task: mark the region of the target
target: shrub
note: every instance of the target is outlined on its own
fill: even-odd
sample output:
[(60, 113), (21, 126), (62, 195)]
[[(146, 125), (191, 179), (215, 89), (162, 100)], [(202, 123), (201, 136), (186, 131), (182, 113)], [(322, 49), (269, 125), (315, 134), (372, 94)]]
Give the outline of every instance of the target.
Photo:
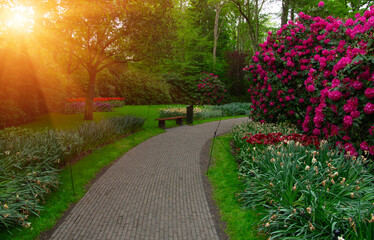
[(248, 103), (244, 103), (232, 102), (234, 103), (230, 103), (222, 105), (213, 105), (211, 106), (212, 110), (217, 110), (222, 111), (224, 116), (232, 116), (245, 115), (249, 115), (250, 113), (250, 104)]
[[(311, 145), (307, 147), (296, 141), (285, 141), (279, 144), (266, 146), (249, 144), (246, 140), (244, 133), (249, 130), (248, 126), (256, 130), (258, 123), (243, 125), (234, 129), (234, 138), (237, 145), (241, 164), (239, 172), (246, 186), (246, 190), (241, 194), (239, 199), (246, 208), (256, 209), (261, 212), (262, 219), (259, 225), (259, 230), (267, 233), (271, 239), (335, 239), (339, 236), (345, 239), (372, 239), (374, 235), (374, 208), (373, 204), (374, 196), (373, 176), (370, 172), (370, 168), (366, 158), (362, 156), (356, 158), (345, 155), (328, 145), (326, 139), (321, 142), (318, 150)], [(259, 128), (265, 128), (265, 124)]]
[(197, 99), (198, 99), (196, 103), (198, 105), (203, 105), (208, 104), (206, 105), (222, 104), (223, 101), (226, 95), (226, 89), (224, 89), (224, 87), (223, 83), (219, 80), (217, 76), (212, 73), (208, 74), (209, 73), (203, 73), (197, 83), (197, 90), (196, 88)]
[(120, 96), (126, 97), (127, 104), (134, 105), (164, 104), (170, 104), (172, 101), (169, 91), (169, 86), (165, 81), (158, 77), (150, 73), (144, 73), (137, 70), (129, 70), (116, 76), (116, 83), (114, 84)]
[(72, 130), (53, 130), (47, 129), (40, 131), (18, 128), (8, 128), (0, 131), (0, 229), (7, 229), (13, 226), (18, 226), (29, 227), (31, 223), (27, 221), (29, 215), (38, 215), (42, 209), (42, 204), (45, 198), (53, 189), (58, 187), (58, 168), (64, 166), (68, 160), (83, 152), (94, 149), (103, 144), (113, 140), (131, 131), (139, 129), (143, 126), (145, 120), (143, 119), (131, 116), (122, 116), (113, 118), (105, 119), (100, 122), (92, 122), (86, 123)]
[(374, 13), (374, 6), (362, 16), (358, 13), (354, 19), (336, 19), (330, 16), (324, 19), (319, 17), (311, 17), (301, 12), (295, 23), (291, 21), (278, 30), (276, 34), (269, 32), (266, 42), (260, 44), (261, 50), (253, 56), (252, 63), (246, 69), (251, 85), (250, 89), (254, 119), (275, 122), (287, 121), (298, 123), (298, 127), (306, 133), (326, 138), (330, 141), (335, 142), (356, 157), (358, 149), (374, 154), (373, 116), (374, 112), (374, 64), (373, 45)]

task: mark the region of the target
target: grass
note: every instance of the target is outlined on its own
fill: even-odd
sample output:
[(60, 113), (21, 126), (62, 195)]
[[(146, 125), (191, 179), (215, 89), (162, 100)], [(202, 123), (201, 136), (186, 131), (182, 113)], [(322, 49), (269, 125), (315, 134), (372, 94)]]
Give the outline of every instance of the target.
[[(258, 234), (257, 228), (256, 226), (260, 219), (258, 215), (253, 211), (243, 210), (236, 196), (236, 194), (244, 191), (245, 187), (241, 180), (238, 177), (238, 165), (234, 158), (220, 142), (216, 140), (213, 151), (213, 161), (208, 173), (208, 177), (213, 189), (213, 197), (219, 209), (222, 221), (226, 223), (226, 227), (225, 231), (231, 240), (259, 240), (266, 239), (265, 235)], [(223, 136), (219, 137), (224, 145), (229, 148), (230, 141), (233, 139), (231, 133)]]
[[(138, 105), (136, 106), (125, 106), (117, 109), (113, 112), (98, 113), (94, 113), (94, 122), (106, 117), (130, 114), (146, 118), (143, 130), (133, 134), (133, 135), (119, 140), (94, 151), (79, 161), (72, 165), (73, 177), (74, 181), (75, 195), (73, 195), (69, 166), (65, 167), (59, 174), (61, 183), (58, 190), (53, 192), (47, 199), (44, 206), (44, 211), (42, 211), (40, 217), (30, 217), (31, 228), (13, 229), (9, 232), (4, 231), (0, 233), (0, 239), (13, 240), (28, 240), (38, 238), (42, 232), (49, 230), (56, 224), (58, 220), (69, 207), (70, 205), (79, 201), (87, 191), (86, 186), (96, 175), (100, 170), (117, 159), (132, 148), (150, 138), (164, 132), (164, 130), (158, 128), (158, 122), (153, 119), (159, 118), (159, 109), (167, 105)], [(43, 128), (47, 127), (59, 129), (73, 128), (83, 122), (83, 114), (61, 114), (53, 113), (42, 116), (35, 121), (21, 126), (27, 128)], [(214, 118), (204, 120), (194, 121), (194, 125), (218, 120), (221, 118)], [(176, 122), (169, 120), (166, 124), (167, 128), (177, 126)], [(224, 119), (231, 118), (226, 116)]]

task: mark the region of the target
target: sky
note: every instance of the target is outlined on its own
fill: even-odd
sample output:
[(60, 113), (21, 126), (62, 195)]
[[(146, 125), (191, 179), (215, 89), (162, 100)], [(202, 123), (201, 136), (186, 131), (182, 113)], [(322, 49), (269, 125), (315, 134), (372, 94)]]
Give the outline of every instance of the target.
[(264, 4), (264, 8), (262, 12), (271, 14), (271, 22), (275, 24), (276, 26), (280, 27), (281, 21), (280, 15), (281, 11), (281, 2), (280, 0), (274, 1), (276, 0), (270, 0), (272, 1), (268, 1)]

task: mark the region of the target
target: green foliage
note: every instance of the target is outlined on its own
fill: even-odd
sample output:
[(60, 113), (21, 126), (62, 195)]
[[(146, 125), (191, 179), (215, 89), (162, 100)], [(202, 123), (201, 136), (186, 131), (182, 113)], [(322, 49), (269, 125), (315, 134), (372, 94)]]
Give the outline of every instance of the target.
[(292, 0), (291, 3), (295, 13), (303, 12), (309, 15), (315, 16), (326, 17), (330, 15), (337, 17), (344, 18), (352, 18), (359, 11), (362, 15), (374, 2), (373, 0), (325, 0), (324, 2), (325, 4), (323, 8), (317, 6), (320, 0)]
[[(247, 189), (241, 195), (241, 200), (244, 206), (249, 209), (260, 209), (262, 213), (261, 226), (259, 230), (268, 233), (272, 239), (331, 239), (338, 236), (334, 234), (339, 231), (344, 239), (372, 239), (374, 235), (374, 230), (372, 226), (374, 191), (372, 183), (374, 176), (370, 173), (371, 167), (363, 156), (357, 158), (346, 156), (331, 148), (326, 141), (322, 141), (318, 149), (311, 147), (306, 147), (299, 143), (291, 141), (282, 143), (276, 146), (269, 146), (257, 145), (249, 146), (243, 138), (243, 132), (247, 131), (262, 132), (267, 126), (259, 126), (255, 123), (249, 123), (250, 127), (241, 126), (234, 130), (234, 137), (241, 161), (240, 171)], [(268, 130), (268, 132), (280, 132), (286, 129), (281, 128)]]
[(31, 214), (38, 216), (41, 210), (43, 209), (41, 205), (44, 201), (46, 196), (54, 189), (58, 187), (58, 172), (57, 167), (66, 165), (66, 162), (79, 154), (92, 150), (103, 144), (113, 140), (131, 131), (135, 131), (143, 126), (145, 119), (129, 116), (118, 117), (105, 119), (97, 123), (95, 122), (85, 123), (77, 127), (73, 130), (53, 130), (47, 129), (41, 130), (34, 130), (18, 128), (8, 128), (0, 131), (0, 229), (8, 229), (14, 226), (18, 226), (29, 227), (31, 223), (27, 220)]
[(251, 111), (249, 109), (250, 105), (249, 103), (245, 103), (233, 102), (234, 103), (230, 103), (222, 105), (216, 106), (218, 105), (206, 106), (207, 107), (211, 108), (211, 110), (216, 111), (221, 111), (223, 114), (223, 116), (228, 116), (249, 115)]
[(195, 84), (194, 78), (189, 77), (185, 77), (177, 73), (175, 73), (169, 72), (171, 73), (166, 73), (161, 76), (162, 79), (170, 86), (169, 90), (171, 98), (173, 103), (176, 104), (181, 103), (179, 104), (185, 103), (183, 104), (193, 103), (193, 98), (194, 82)]
[(117, 72), (113, 79), (109, 82), (115, 87), (115, 91), (117, 95), (121, 96), (126, 98), (126, 104), (132, 105), (165, 104), (171, 103), (172, 99), (169, 92), (169, 87), (167, 83), (162, 79), (154, 74), (141, 72), (140, 70), (128, 69), (129, 70)]

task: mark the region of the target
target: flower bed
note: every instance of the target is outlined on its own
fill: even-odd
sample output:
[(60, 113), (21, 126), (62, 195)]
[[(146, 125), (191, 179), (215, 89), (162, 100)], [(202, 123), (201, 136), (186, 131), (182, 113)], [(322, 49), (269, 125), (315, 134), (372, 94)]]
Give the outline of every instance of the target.
[(239, 169), (240, 177), (246, 185), (246, 190), (240, 194), (239, 200), (247, 209), (256, 209), (263, 218), (259, 224), (259, 230), (268, 234), (271, 239), (339, 239), (373, 239), (374, 235), (374, 188), (373, 183), (374, 177), (370, 172), (371, 166), (364, 156), (355, 157), (343, 154), (337, 149), (331, 147), (326, 140), (322, 140), (317, 148), (314, 144), (306, 146), (295, 140), (288, 140), (269, 142), (269, 145), (259, 144), (247, 141), (249, 136), (253, 136), (261, 132), (267, 132), (261, 136), (271, 136), (270, 132), (282, 132), (282, 135), (291, 133), (292, 129), (282, 126), (278, 127), (272, 124), (251, 123), (237, 126), (233, 131), (234, 139), (238, 152), (237, 156), (241, 164)]
[(320, 17), (311, 17), (301, 12), (295, 22), (290, 21), (275, 33), (269, 32), (266, 42), (260, 44), (261, 50), (254, 55), (249, 66), (244, 69), (248, 74), (251, 85), (250, 89), (254, 119), (258, 121), (276, 122), (287, 121), (297, 123), (300, 130), (307, 134), (327, 139), (341, 147), (354, 156), (366, 151), (374, 156), (374, 137), (373, 133), (374, 103), (374, 50), (373, 46), (374, 14), (374, 6), (362, 16), (357, 13), (354, 19), (337, 19), (330, 16), (324, 19)]
[(133, 130), (140, 129), (144, 123), (144, 119), (131, 116), (122, 116), (103, 120), (100, 122), (88, 122), (72, 130), (54, 130), (46, 129), (42, 131), (37, 131), (28, 129), (14, 128), (10, 128), (0, 131), (0, 229), (8, 229), (14, 226), (18, 226), (29, 227), (32, 223), (27, 220), (30, 215), (39, 215), (42, 209), (42, 205), (46, 197), (53, 189), (57, 188), (59, 183), (58, 174), (58, 169), (64, 166), (68, 160), (80, 154), (96, 148), (101, 145), (113, 140)]
[[(194, 106), (193, 113), (195, 119), (205, 119), (218, 117), (225, 116), (249, 115), (250, 111), (249, 108), (250, 104), (246, 103), (228, 103), (230, 104), (218, 105), (214, 105)], [(160, 110), (160, 117), (163, 118), (179, 116), (183, 116), (186, 115), (186, 107), (180, 106), (175, 107), (167, 107)]]
[[(125, 98), (110, 98), (112, 97), (103, 98), (99, 97), (101, 98), (94, 98), (94, 111), (97, 112), (108, 112), (112, 111), (112, 108), (116, 107), (120, 107), (125, 105)], [(71, 99), (66, 99), (66, 101), (64, 109), (64, 113), (70, 114), (79, 113), (83, 113), (85, 108), (85, 98), (69, 98)]]

